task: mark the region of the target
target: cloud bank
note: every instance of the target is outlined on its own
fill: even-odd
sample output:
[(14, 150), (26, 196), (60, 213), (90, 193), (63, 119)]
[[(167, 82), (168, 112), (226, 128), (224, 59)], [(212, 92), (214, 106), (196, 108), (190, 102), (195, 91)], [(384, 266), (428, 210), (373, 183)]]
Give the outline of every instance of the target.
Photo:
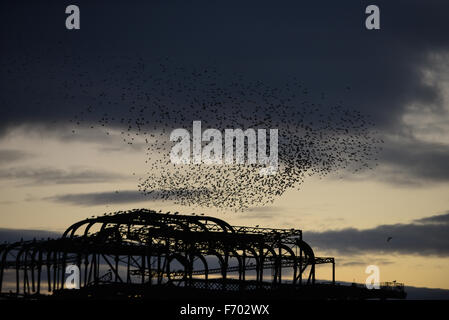
[(410, 223), (402, 224), (381, 225), (374, 228), (361, 230), (353, 228), (348, 228), (340, 230), (331, 230), (320, 232), (304, 232), (304, 240), (323, 250), (335, 250), (341, 254), (350, 255), (369, 253), (412, 254), (412, 255), (449, 257), (449, 211), (448, 213), (415, 220)]

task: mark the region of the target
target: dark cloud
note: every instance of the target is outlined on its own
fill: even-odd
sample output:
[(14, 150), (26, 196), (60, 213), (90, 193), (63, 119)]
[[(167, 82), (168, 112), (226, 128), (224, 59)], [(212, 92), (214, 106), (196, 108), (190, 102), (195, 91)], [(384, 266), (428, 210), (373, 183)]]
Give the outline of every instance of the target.
[(379, 166), (372, 171), (368, 169), (357, 175), (353, 175), (350, 171), (343, 172), (337, 177), (343, 177), (349, 180), (376, 180), (405, 187), (414, 187), (426, 185), (430, 183), (449, 183), (449, 146), (439, 143), (425, 142), (410, 138), (405, 138), (398, 141), (393, 141), (390, 139), (386, 139), (383, 149), (379, 154)]
[(362, 261), (350, 261), (346, 262), (340, 263), (341, 266), (365, 266), (367, 265), (366, 262)]
[(94, 193), (74, 194), (68, 194), (58, 195), (50, 197), (44, 199), (56, 202), (66, 203), (74, 205), (85, 206), (105, 205), (110, 204), (129, 203), (146, 201), (151, 200), (138, 191), (125, 190), (127, 191), (103, 192)]
[(264, 207), (252, 207), (240, 213), (239, 216), (243, 219), (272, 219), (282, 210), (278, 207), (274, 206), (266, 206)]
[(428, 224), (434, 223), (439, 224), (449, 224), (449, 211), (447, 214), (439, 215), (435, 215), (428, 217), (423, 218), (415, 220), (413, 221), (417, 223)]
[(30, 157), (30, 154), (20, 150), (8, 149), (4, 149), (0, 150), (0, 165), (2, 164), (6, 164), (12, 162), (14, 162), (25, 159)]
[[(416, 1), (376, 1), (381, 10), (381, 30), (369, 32), (364, 27), (366, 1), (356, 3), (327, 1), (303, 2), (286, 2), (281, 7), (268, 1), (230, 1), (212, 5), (205, 1), (199, 6), (168, 1), (163, 3), (141, 2), (125, 7), (118, 1), (105, 6), (99, 3), (79, 1), (78, 5), (83, 8), (83, 27), (78, 31), (70, 33), (61, 26), (61, 12), (65, 11), (62, 4), (43, 3), (38, 5), (27, 1), (28, 11), (14, 1), (6, 3), (0, 17), (2, 29), (7, 30), (0, 38), (10, 49), (1, 56), (19, 63), (3, 66), (1, 87), (6, 105), (2, 110), (1, 126), (26, 122), (49, 122), (62, 119), (66, 120), (89, 101), (79, 88), (81, 75), (87, 70), (95, 70), (95, 78), (85, 84), (100, 92), (111, 93), (121, 88), (104, 86), (113, 75), (107, 65), (116, 65), (115, 56), (123, 55), (135, 60), (138, 55), (155, 64), (159, 57), (169, 57), (181, 65), (195, 66), (210, 62), (224, 70), (238, 71), (252, 78), (278, 83), (288, 75), (296, 75), (317, 91), (341, 95), (346, 83), (352, 85), (353, 91), (343, 93), (342, 98), (365, 112), (373, 114), (381, 126), (396, 124), (410, 101), (436, 105), (441, 104), (440, 88), (422, 82), (422, 67), (430, 63), (427, 58), (429, 53), (446, 51), (449, 46), (447, 35), (449, 23), (444, 13), (449, 10), (449, 3), (441, 1)], [(125, 69), (117, 77), (121, 78), (124, 87), (128, 82)], [(67, 91), (61, 88), (63, 80), (72, 85)], [(140, 33), (144, 28), (146, 41), (142, 41)], [(42, 19), (47, 23), (36, 23), (35, 17)], [(28, 50), (22, 50), (24, 41)]]
[(263, 207), (254, 207), (250, 208), (247, 210), (248, 212), (263, 213), (275, 213), (280, 211), (281, 209), (280, 207), (272, 206), (265, 206)]
[(388, 174), (388, 179), (393, 182), (412, 183), (433, 181), (438, 182), (445, 182), (449, 181), (449, 148), (445, 145), (434, 143), (422, 142), (415, 140), (410, 140), (405, 142), (390, 143), (386, 145), (382, 154), (381, 159), (382, 163), (390, 167), (391, 171)]
[[(198, 6), (177, 2), (137, 2), (125, 7), (119, 0), (105, 6), (101, 3), (80, 0), (77, 4), (83, 9), (82, 28), (77, 31), (66, 31), (63, 26), (64, 4), (48, 2), (38, 4), (31, 1), (11, 1), (4, 2), (0, 11), (1, 43), (9, 49), (1, 51), (0, 80), (0, 133), (6, 133), (10, 127), (30, 123), (39, 123), (48, 128), (54, 125), (68, 133), (60, 135), (63, 140), (81, 139), (92, 141), (92, 137), (78, 133), (72, 138), (68, 121), (89, 105), (119, 115), (126, 112), (128, 104), (109, 104), (131, 87), (151, 91), (142, 80), (157, 73), (151, 66), (159, 63), (161, 58), (169, 57), (176, 65), (198, 68), (206, 64), (223, 71), (224, 79), (236, 71), (250, 79), (265, 81), (279, 87), (290, 77), (295, 76), (316, 94), (326, 93), (332, 103), (339, 101), (373, 117), (379, 129), (385, 133), (402, 132), (403, 118), (410, 104), (424, 105), (438, 114), (442, 112), (444, 105), (440, 84), (423, 81), (423, 69), (438, 70), (441, 65), (428, 57), (433, 54), (443, 54), (449, 51), (449, 18), (449, 1), (375, 1), (381, 10), (381, 31), (367, 31), (364, 26), (365, 7), (372, 2), (300, 1), (287, 2), (280, 6), (268, 1), (229, 1), (211, 4), (206, 0)], [(383, 159), (392, 169), (386, 174), (391, 182), (407, 183), (411, 180), (449, 181), (448, 148), (429, 143), (410, 142), (393, 145), (387, 149)], [(148, 69), (140, 79), (129, 79), (128, 68), (142, 57)], [(99, 115), (85, 115), (86, 122), (94, 123)], [(145, 29), (145, 42), (141, 37)], [(348, 84), (352, 90), (345, 89)]]
[(11, 243), (16, 242), (22, 240), (26, 241), (27, 240), (40, 239), (55, 238), (59, 237), (63, 234), (56, 232), (41, 230), (36, 230), (18, 229), (0, 228), (0, 243), (7, 242)]
[[(381, 225), (375, 228), (362, 230), (351, 228), (339, 230), (332, 230), (320, 232), (304, 232), (304, 239), (313, 246), (325, 250), (334, 250), (342, 254), (346, 254), (350, 255), (354, 254), (371, 253), (409, 254), (426, 256), (431, 255), (446, 257), (449, 256), (449, 213), (416, 220), (408, 224), (403, 224)], [(386, 241), (390, 237), (392, 237), (390, 241)]]
[(13, 168), (0, 169), (0, 179), (7, 180), (17, 180), (25, 184), (35, 185), (50, 184), (75, 184), (98, 183), (114, 181), (127, 178), (125, 176), (115, 173), (101, 170), (81, 169), (65, 169), (43, 168), (21, 167), (17, 167)]
[(145, 195), (138, 191), (128, 190), (123, 191), (103, 192), (94, 193), (72, 194), (66, 194), (45, 198), (47, 200), (81, 206), (89, 206), (113, 204), (131, 203), (138, 202), (161, 200), (168, 200), (166, 199), (176, 200), (178, 194), (182, 193), (183, 195), (188, 194), (194, 196), (205, 193), (193, 190), (157, 190)]
[(348, 266), (366, 266), (374, 264), (375, 265), (389, 265), (394, 263), (392, 260), (375, 257), (364, 258), (360, 259), (359, 257), (349, 256), (350, 257), (337, 258), (336, 261), (337, 266), (347, 267)]

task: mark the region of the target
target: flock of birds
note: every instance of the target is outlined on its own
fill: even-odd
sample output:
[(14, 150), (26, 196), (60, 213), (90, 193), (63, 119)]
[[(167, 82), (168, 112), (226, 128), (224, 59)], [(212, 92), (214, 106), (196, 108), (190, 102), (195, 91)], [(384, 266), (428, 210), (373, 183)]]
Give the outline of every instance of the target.
[[(81, 128), (100, 129), (107, 135), (119, 135), (124, 144), (144, 146), (148, 171), (138, 182), (138, 189), (147, 196), (156, 192), (160, 198), (183, 205), (215, 208), (240, 211), (250, 207), (268, 205), (291, 188), (299, 188), (308, 176), (322, 176), (340, 170), (357, 172), (375, 167), (382, 140), (378, 138), (372, 121), (358, 111), (329, 101), (324, 93), (314, 93), (296, 78), (287, 79), (283, 85), (270, 84), (259, 80), (250, 80), (238, 74), (220, 71), (210, 67), (189, 68), (177, 65), (167, 58), (149, 63), (140, 58), (118, 57), (115, 62), (101, 60), (93, 66), (90, 62), (84, 63), (80, 57), (65, 57), (63, 63), (70, 66), (69, 75), (59, 84), (64, 93), (61, 97), (64, 104), (80, 107), (70, 120), (72, 134), (77, 134)], [(170, 132), (176, 128), (184, 128), (190, 131), (195, 120), (201, 121), (203, 130), (214, 127), (222, 132), (227, 128), (238, 129), (278, 129), (279, 135), (278, 148), (279, 168), (275, 175), (259, 175), (262, 164), (226, 164), (222, 165), (196, 164), (175, 165), (170, 160), (170, 150), (175, 142), (170, 141)], [(55, 83), (60, 78), (56, 74)]]
[[(119, 81), (109, 85), (116, 90), (100, 93), (93, 104), (76, 114), (72, 120), (77, 126), (81, 125), (87, 116), (90, 128), (103, 127), (107, 135), (113, 130), (119, 130), (123, 142), (127, 144), (145, 143), (148, 172), (139, 182), (138, 187), (143, 194), (150, 195), (155, 192), (164, 200), (170, 200), (180, 204), (240, 211), (255, 206), (262, 206), (272, 202), (290, 188), (299, 188), (307, 176), (323, 176), (340, 169), (358, 171), (373, 168), (382, 141), (376, 137), (373, 123), (358, 111), (343, 107), (342, 104), (328, 105), (323, 92), (315, 102), (309, 89), (294, 78), (280, 88), (260, 81), (250, 81), (236, 74), (225, 75), (210, 67), (195, 70), (177, 66), (167, 59), (159, 62), (154, 66), (147, 66), (142, 60), (132, 63), (122, 70), (110, 70), (126, 76), (121, 79), (111, 77), (104, 81)], [(169, 138), (171, 131), (176, 128), (184, 128), (191, 131), (192, 121), (201, 120), (203, 129), (214, 128), (223, 132), (227, 128), (238, 129), (279, 129), (278, 149), (279, 169), (275, 175), (259, 175), (262, 164), (235, 164), (213, 165), (203, 163), (179, 165), (170, 161), (170, 149), (174, 143)], [(91, 122), (91, 113), (99, 115), (94, 126)]]

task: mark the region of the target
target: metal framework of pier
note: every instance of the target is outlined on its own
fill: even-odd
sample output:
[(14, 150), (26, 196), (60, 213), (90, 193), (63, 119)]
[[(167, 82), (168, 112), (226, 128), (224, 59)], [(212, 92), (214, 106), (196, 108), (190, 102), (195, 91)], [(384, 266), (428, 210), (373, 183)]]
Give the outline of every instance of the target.
[(335, 262), (333, 257), (315, 257), (313, 250), (302, 238), (302, 231), (297, 229), (280, 229), (238, 226), (232, 226), (218, 218), (194, 215), (183, 215), (176, 213), (162, 213), (144, 209), (138, 209), (86, 219), (71, 225), (59, 239), (53, 239), (25, 241), (0, 245), (0, 292), (25, 296), (51, 293), (66, 288), (66, 266), (75, 265), (79, 268), (80, 288), (104, 284), (115, 284), (126, 285), (139, 284), (149, 286), (175, 285), (185, 287), (192, 287), (200, 285), (204, 288), (225, 288), (230, 284), (238, 284), (243, 291), (250, 283), (252, 287), (290, 283), (295, 286), (315, 285), (315, 265), (320, 264), (332, 264), (332, 282), (335, 282)]

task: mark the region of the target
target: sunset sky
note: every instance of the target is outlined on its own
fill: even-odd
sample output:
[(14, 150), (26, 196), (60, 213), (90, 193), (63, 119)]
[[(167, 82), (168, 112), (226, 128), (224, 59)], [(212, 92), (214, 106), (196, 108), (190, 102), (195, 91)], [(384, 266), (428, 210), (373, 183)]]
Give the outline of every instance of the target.
[[(337, 262), (336, 281), (365, 282), (367, 265), (379, 265), (382, 281), (398, 281), (410, 286), (449, 289), (449, 90), (449, 3), (442, 1), (374, 1), (381, 9), (381, 30), (365, 30), (365, 8), (371, 1), (290, 1), (277, 5), (262, 1), (201, 1), (193, 5), (179, 1), (137, 1), (125, 7), (125, 1), (76, 1), (81, 11), (81, 29), (68, 31), (65, 27), (67, 1), (2, 1), (0, 10), (0, 241), (14, 241), (26, 236), (60, 233), (75, 221), (109, 212), (138, 208), (187, 213), (196, 212), (219, 217), (235, 225), (299, 228), (318, 256), (335, 256)], [(324, 92), (331, 101), (339, 101), (371, 117), (384, 144), (375, 169), (355, 173), (339, 170), (324, 177), (311, 176), (296, 189), (289, 190), (269, 205), (240, 212), (177, 205), (172, 202), (142, 195), (137, 187), (148, 171), (145, 144), (140, 140), (129, 146), (120, 137), (121, 127), (89, 129), (96, 119), (87, 117), (83, 128), (74, 129), (73, 117), (90, 104), (98, 102), (96, 94), (114, 95), (121, 87), (132, 86), (127, 80), (127, 65), (141, 60), (150, 66), (165, 58), (191, 69), (213, 66), (227, 78), (235, 73), (276, 86), (295, 76), (318, 95)], [(330, 279), (331, 267), (318, 267), (318, 279)], [(125, 113), (129, 106), (119, 104), (114, 107), (116, 114)], [(119, 62), (120, 70), (113, 74), (108, 71)], [(88, 74), (89, 81), (85, 82), (80, 74)]]

